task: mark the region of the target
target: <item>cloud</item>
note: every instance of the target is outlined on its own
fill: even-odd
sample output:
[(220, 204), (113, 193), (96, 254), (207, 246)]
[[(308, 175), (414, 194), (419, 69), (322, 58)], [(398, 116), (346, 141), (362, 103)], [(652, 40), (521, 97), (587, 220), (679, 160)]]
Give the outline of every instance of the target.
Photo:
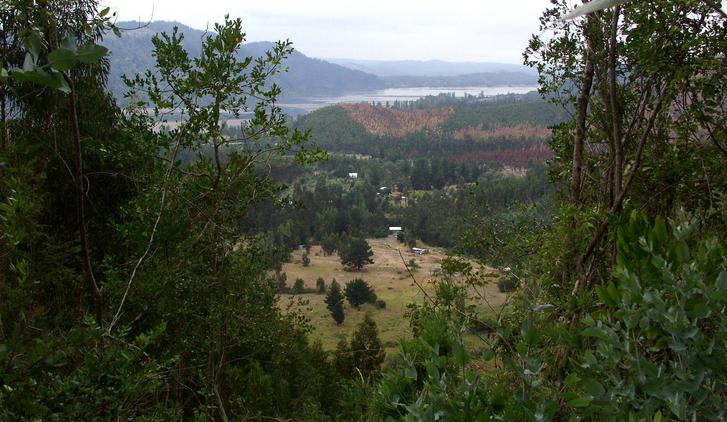
[(278, 0), (274, 2), (222, 0), (154, 0), (106, 0), (104, 4), (112, 7), (120, 20), (175, 20), (196, 28), (205, 28), (222, 19), (225, 14), (242, 18), (250, 41), (291, 39), (300, 51), (315, 57), (344, 57), (364, 59), (437, 59), (459, 61), (490, 61), (521, 62), (520, 56), (531, 34), (538, 29), (538, 17), (548, 2), (544, 0), (523, 0), (516, 2), (493, 0), (450, 0), (445, 2), (429, 0), (371, 0), (366, 2), (315, 0)]

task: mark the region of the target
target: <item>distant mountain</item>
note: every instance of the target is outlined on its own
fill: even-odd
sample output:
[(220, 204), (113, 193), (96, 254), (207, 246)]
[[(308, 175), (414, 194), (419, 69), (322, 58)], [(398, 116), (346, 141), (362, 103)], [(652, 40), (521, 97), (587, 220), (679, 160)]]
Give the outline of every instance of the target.
[(415, 60), (388, 61), (378, 60), (365, 60), (338, 58), (327, 58), (326, 60), (349, 68), (366, 72), (381, 77), (406, 76), (456, 76), (472, 74), (508, 72), (522, 73), (536, 75), (534, 70), (523, 65), (515, 64), (483, 62), (450, 62), (438, 60), (419, 61)]
[[(290, 71), (276, 75), (273, 80), (281, 86), (284, 97), (288, 99), (321, 96), (341, 95), (346, 93), (366, 91), (385, 88), (384, 82), (377, 76), (322, 60), (309, 57), (296, 50), (284, 63)], [(201, 41), (206, 31), (194, 29), (176, 22), (156, 21), (147, 25), (136, 22), (120, 22), (116, 24), (122, 28), (140, 28), (123, 32), (123, 36), (119, 38), (109, 34), (102, 43), (111, 50), (110, 60), (111, 66), (108, 86), (117, 98), (122, 98), (126, 88), (121, 80), (121, 75), (133, 76), (153, 67), (154, 63), (151, 40), (153, 35), (160, 32), (171, 33), (174, 26), (178, 26), (180, 32), (184, 34), (184, 45), (190, 55), (198, 55), (201, 49)], [(240, 56), (261, 56), (274, 45), (270, 42), (255, 42), (242, 45)]]
[(532, 73), (509, 71), (493, 72), (457, 75), (451, 76), (387, 76), (381, 77), (388, 87), (452, 87), (475, 86), (505, 86), (510, 85), (517, 86), (533, 86), (537, 85), (537, 75)]

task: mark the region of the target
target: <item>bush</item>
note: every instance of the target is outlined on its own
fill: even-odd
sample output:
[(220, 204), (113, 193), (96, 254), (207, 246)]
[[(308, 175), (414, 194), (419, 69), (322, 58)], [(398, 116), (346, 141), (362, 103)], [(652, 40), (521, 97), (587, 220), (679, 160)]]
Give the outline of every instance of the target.
[(276, 274), (273, 280), (277, 292), (285, 292), (287, 289), (287, 274), (284, 272), (276, 272)]
[(579, 334), (593, 342), (582, 352), (575, 369), (566, 380), (576, 395), (593, 397), (587, 404), (606, 419), (627, 419), (629, 412), (654, 414), (659, 411), (677, 420), (723, 420), (725, 416), (724, 394), (727, 389), (727, 349), (724, 342), (727, 337), (727, 319), (724, 311), (727, 306), (727, 249), (716, 238), (695, 240), (696, 225), (682, 224), (671, 226), (658, 216), (653, 223), (635, 212), (628, 223), (619, 227), (617, 264), (613, 271), (615, 282), (597, 286), (595, 290), (605, 309), (587, 315), (582, 319), (585, 327)]
[(498, 280), (497, 285), (500, 292), (505, 293), (514, 291), (517, 287), (517, 282), (511, 278), (504, 278), (506, 279), (502, 279)]
[(304, 290), (304, 280), (301, 278), (297, 278), (293, 286), (293, 292), (297, 294), (302, 293)]
[(325, 256), (333, 254), (338, 248), (338, 240), (334, 236), (330, 235), (322, 240), (321, 247)]
[(309, 254), (307, 251), (302, 254), (302, 264), (304, 267), (308, 267), (310, 265), (310, 261)]
[(318, 292), (322, 294), (325, 293), (326, 289), (326, 287), (324, 279), (321, 277), (319, 277), (316, 281), (316, 286), (318, 290)]
[(385, 309), (386, 307), (386, 303), (384, 300), (378, 299), (375, 304), (378, 310), (379, 309)]

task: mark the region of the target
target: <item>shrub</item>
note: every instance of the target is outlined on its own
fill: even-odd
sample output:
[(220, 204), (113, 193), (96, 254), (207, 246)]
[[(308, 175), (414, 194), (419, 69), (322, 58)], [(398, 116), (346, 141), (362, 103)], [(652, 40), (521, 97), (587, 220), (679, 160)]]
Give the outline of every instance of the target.
[(310, 265), (310, 261), (309, 254), (307, 251), (302, 254), (302, 264), (304, 267), (308, 267)]
[(384, 300), (378, 299), (375, 304), (378, 309), (385, 309), (386, 307), (386, 303)]
[(634, 212), (628, 223), (619, 227), (617, 264), (613, 271), (615, 282), (597, 286), (595, 290), (605, 309), (585, 316), (581, 336), (590, 340), (592, 345), (582, 352), (576, 368), (565, 381), (577, 396), (590, 398), (577, 405), (596, 411), (606, 419), (626, 419), (629, 413), (654, 414), (659, 411), (677, 420), (723, 419), (725, 415), (724, 393), (727, 389), (727, 349), (724, 342), (727, 337), (727, 319), (724, 311), (727, 306), (727, 248), (715, 238), (695, 241), (696, 225), (681, 224), (670, 227), (660, 216), (652, 223)]
[(318, 292), (322, 294), (325, 293), (326, 289), (326, 287), (324, 279), (321, 277), (319, 277), (316, 281), (316, 286), (318, 290)]
[(517, 282), (511, 278), (504, 278), (506, 279), (502, 279), (498, 280), (497, 285), (500, 292), (505, 293), (514, 291), (517, 287)]
[(416, 261), (416, 260), (412, 258), (412, 260), (411, 258), (407, 264), (408, 269), (413, 272), (420, 268), (420, 267)]
[(296, 293), (302, 293), (304, 290), (304, 280), (301, 278), (296, 278), (295, 282), (293, 286), (293, 292)]
[(362, 279), (358, 278), (347, 282), (344, 292), (346, 297), (351, 305), (356, 308), (365, 303), (376, 303), (377, 297), (373, 289)]

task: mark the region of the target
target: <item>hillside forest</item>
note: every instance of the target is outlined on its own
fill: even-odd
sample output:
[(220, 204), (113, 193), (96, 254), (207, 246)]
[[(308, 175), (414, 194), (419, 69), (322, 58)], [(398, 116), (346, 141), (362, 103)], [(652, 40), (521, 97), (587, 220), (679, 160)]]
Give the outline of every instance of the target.
[[(0, 3), (0, 112), (0, 420), (482, 421), (499, 420), (724, 420), (727, 415), (727, 96), (727, 16), (718, 2), (697, 0), (622, 1), (570, 19), (571, 1), (552, 0), (523, 54), (524, 63), (538, 73), (539, 92), (520, 95), (454, 97), (446, 94), (410, 101), (331, 105), (292, 119), (281, 110), (279, 99), (306, 91), (296, 80), (296, 65), (343, 77), (351, 86), (383, 84), (373, 75), (312, 60), (294, 51), (291, 41), (250, 45), (241, 20), (227, 15), (206, 34), (190, 37), (179, 27), (124, 28), (95, 0), (8, 0)], [(386, 290), (371, 277), (383, 271), (381, 249), (397, 244), (398, 282), (409, 291)], [(127, 49), (147, 49), (150, 63), (133, 63), (123, 78), (111, 63)], [(314, 281), (288, 277), (286, 271), (307, 271), (340, 261), (336, 280), (326, 273)], [(381, 342), (382, 315), (394, 315), (402, 334), (392, 345)], [(329, 323), (325, 327), (305, 309), (315, 305)], [(320, 340), (323, 328), (339, 340), (335, 347)], [(411, 299), (391, 313), (396, 295)]]

